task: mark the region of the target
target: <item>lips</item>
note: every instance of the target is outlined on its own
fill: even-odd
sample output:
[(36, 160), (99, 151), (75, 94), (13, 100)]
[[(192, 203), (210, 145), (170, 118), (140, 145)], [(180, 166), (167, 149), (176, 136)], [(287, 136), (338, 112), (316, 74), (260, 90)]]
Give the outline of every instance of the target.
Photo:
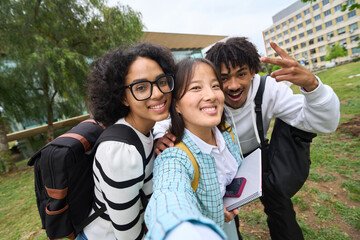
[(206, 106), (199, 109), (201, 110), (201, 111), (207, 114), (216, 114), (217, 112), (217, 106)]
[(162, 101), (164, 102), (158, 102), (153, 104), (148, 107), (148, 109), (149, 109), (158, 113), (161, 113), (167, 110), (167, 101)]
[(233, 101), (239, 101), (241, 99), (242, 95), (242, 94), (244, 90), (239, 90), (235, 92), (227, 92), (226, 95)]

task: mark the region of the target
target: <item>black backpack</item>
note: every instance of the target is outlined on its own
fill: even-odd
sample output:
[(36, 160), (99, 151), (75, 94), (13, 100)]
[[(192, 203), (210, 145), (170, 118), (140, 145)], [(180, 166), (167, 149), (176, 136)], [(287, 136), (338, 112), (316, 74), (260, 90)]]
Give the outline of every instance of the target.
[(255, 107), (257, 128), (261, 142), (263, 177), (263, 183), (264, 187), (285, 197), (290, 198), (298, 192), (305, 182), (308, 176), (311, 162), (310, 159), (310, 144), (316, 135), (315, 133), (306, 132), (291, 126), (284, 122), (280, 119), (276, 117), (270, 143), (269, 143), (268, 139), (264, 139), (264, 134), (261, 107), (263, 94), (267, 75), (261, 77), (260, 85), (255, 98)]
[[(74, 239), (81, 230), (106, 210), (105, 206), (95, 211), (95, 213), (89, 216), (94, 199), (94, 186), (92, 166), (97, 146), (103, 141), (110, 140), (125, 142), (135, 146), (145, 162), (145, 154), (143, 146), (139, 138), (132, 128), (122, 124), (116, 124), (104, 130), (94, 119), (89, 119), (82, 122), (67, 132), (46, 145), (32, 156), (28, 163), (29, 167), (34, 165), (35, 191), (38, 209), (42, 223), (42, 228), (46, 230), (47, 235), (49, 239), (54, 239), (65, 238)], [(144, 198), (144, 193), (140, 195)]]

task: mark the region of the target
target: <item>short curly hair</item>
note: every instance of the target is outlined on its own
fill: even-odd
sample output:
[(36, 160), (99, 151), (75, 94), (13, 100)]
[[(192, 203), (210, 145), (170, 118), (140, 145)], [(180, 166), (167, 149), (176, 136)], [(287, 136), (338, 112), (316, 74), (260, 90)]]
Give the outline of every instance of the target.
[(113, 124), (119, 119), (126, 116), (130, 109), (122, 103), (123, 98), (124, 96), (122, 87), (124, 86), (126, 76), (132, 63), (139, 57), (145, 57), (153, 60), (159, 64), (165, 74), (174, 74), (175, 64), (171, 51), (167, 48), (163, 46), (155, 44), (143, 42), (132, 46), (126, 49), (119, 48), (106, 53), (95, 61), (92, 66), (92, 70), (87, 79), (87, 91), (90, 111), (95, 120), (100, 122), (107, 127)]
[(220, 73), (221, 68), (221, 64), (224, 63), (229, 72), (230, 71), (229, 64), (230, 62), (233, 68), (239, 66), (248, 65), (251, 70), (255, 70), (255, 74), (259, 72), (261, 68), (260, 60), (260, 56), (255, 46), (245, 37), (233, 37), (224, 42), (219, 42), (210, 48), (206, 53), (206, 59), (212, 61)]

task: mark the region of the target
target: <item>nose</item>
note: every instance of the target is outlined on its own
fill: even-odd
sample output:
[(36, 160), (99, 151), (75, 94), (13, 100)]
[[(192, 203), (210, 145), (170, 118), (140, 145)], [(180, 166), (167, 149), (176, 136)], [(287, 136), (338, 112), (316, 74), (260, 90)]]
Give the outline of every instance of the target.
[(239, 82), (236, 77), (232, 76), (229, 80), (230, 81), (225, 82), (224, 85), (224, 89), (232, 90), (236, 90), (240, 88), (240, 86)]
[(216, 95), (214, 91), (216, 90), (212, 89), (214, 88), (208, 87), (204, 89), (203, 96), (205, 100), (214, 100)]
[(152, 88), (152, 93), (151, 98), (160, 98), (163, 94), (160, 90), (156, 84), (154, 84)]

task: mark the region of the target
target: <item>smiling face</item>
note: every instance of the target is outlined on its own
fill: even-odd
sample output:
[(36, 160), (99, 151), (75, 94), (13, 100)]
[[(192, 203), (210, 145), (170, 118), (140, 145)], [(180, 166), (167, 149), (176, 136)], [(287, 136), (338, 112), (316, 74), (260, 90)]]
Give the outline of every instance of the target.
[(232, 67), (232, 63), (229, 63), (229, 70), (223, 62), (221, 65), (221, 77), (223, 84), (223, 88), (225, 96), (225, 101), (226, 105), (232, 108), (237, 109), (244, 105), (246, 101), (250, 86), (251, 80), (255, 76), (255, 71), (249, 69), (248, 65), (238, 66)]
[(219, 82), (213, 69), (207, 64), (201, 62), (194, 66), (193, 76), (190, 81), (189, 85), (181, 99), (178, 100), (176, 104), (176, 111), (181, 114), (187, 129), (196, 135), (201, 132), (211, 130), (211, 128), (218, 125), (221, 121), (223, 111), (224, 95), (220, 87)]
[[(136, 101), (129, 88), (125, 90), (125, 96), (123, 103), (131, 109), (125, 119), (135, 128), (144, 134), (150, 133), (149, 132), (157, 121), (163, 120), (168, 117), (171, 100), (171, 93), (163, 94), (158, 88), (154, 83), (151, 96), (149, 99), (142, 101)], [(148, 58), (139, 57), (130, 65), (128, 73), (125, 79), (125, 85), (128, 85), (132, 83), (139, 82), (139, 80), (146, 80), (154, 82), (159, 76), (165, 74), (157, 62)]]

